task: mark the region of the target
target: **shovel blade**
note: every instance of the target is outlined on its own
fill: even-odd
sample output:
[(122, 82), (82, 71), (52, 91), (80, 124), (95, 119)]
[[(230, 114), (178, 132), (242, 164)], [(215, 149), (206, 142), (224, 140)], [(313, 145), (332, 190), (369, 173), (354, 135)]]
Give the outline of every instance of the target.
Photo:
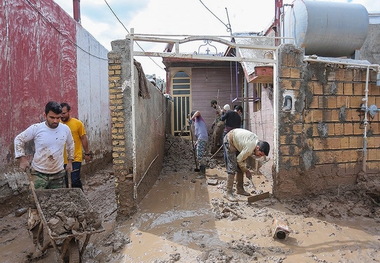
[(269, 198), (270, 194), (269, 192), (264, 192), (264, 193), (248, 197), (248, 203), (250, 203), (254, 202), (268, 198)]

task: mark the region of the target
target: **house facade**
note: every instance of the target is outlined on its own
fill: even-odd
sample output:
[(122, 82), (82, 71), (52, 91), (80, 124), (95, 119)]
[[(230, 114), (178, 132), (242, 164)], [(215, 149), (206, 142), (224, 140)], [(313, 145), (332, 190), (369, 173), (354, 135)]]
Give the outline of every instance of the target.
[[(355, 46), (345, 45), (346, 56), (342, 56), (338, 40), (327, 39), (329, 50), (324, 49), (320, 39), (316, 39), (321, 47), (306, 48), (291, 44), (281, 44), (276, 51), (239, 49), (240, 56), (262, 59), (273, 56), (277, 64), (241, 62), (244, 77), (239, 88), (242, 95), (239, 99), (245, 109), (245, 127), (255, 133), (262, 139), (270, 142), (272, 149), (268, 160), (260, 170), (267, 175), (273, 177), (273, 195), (283, 198), (321, 192), (332, 189), (338, 189), (342, 186), (354, 185), (365, 176), (379, 176), (380, 164), (379, 152), (380, 147), (379, 128), (379, 67), (374, 52), (378, 54), (379, 34), (366, 34), (363, 38), (363, 30), (358, 30), (359, 37)], [(378, 25), (369, 24), (362, 6), (345, 4), (337, 6), (351, 13), (350, 24), (354, 21), (362, 28), (368, 27), (370, 32), (377, 32)], [(235, 43), (257, 45), (273, 45), (278, 41), (271, 39), (278, 34), (278, 27), (275, 23), (266, 33), (266, 39), (242, 39)], [(178, 69), (168, 64), (168, 87), (173, 87), (172, 77)], [(330, 3), (322, 3), (321, 10), (329, 16), (333, 14), (330, 9), (338, 8)], [(318, 54), (307, 54), (310, 50), (331, 56), (318, 58)], [(194, 66), (188, 61), (180, 61), (190, 70)], [(191, 98), (198, 97), (199, 90), (193, 90)], [(338, 35), (346, 35), (347, 31), (343, 27)], [(334, 56), (333, 45), (337, 45), (338, 54)], [(309, 45), (309, 39), (304, 39), (302, 44)], [(192, 99), (188, 103), (193, 106), (196, 102)], [(202, 90), (202, 94), (207, 94), (207, 91)], [(207, 68), (199, 69), (207, 72)], [(341, 19), (346, 19), (343, 13)], [(220, 77), (224, 74), (220, 70)], [(307, 32), (309, 36), (314, 34)]]
[(211, 100), (216, 100), (221, 107), (226, 104), (230, 104), (231, 109), (233, 105), (242, 105), (239, 99), (232, 103), (234, 99), (242, 97), (242, 92), (244, 84), (244, 75), (240, 63), (225, 61), (198, 61), (168, 58), (164, 58), (163, 61), (167, 70), (167, 93), (171, 94), (173, 101), (172, 126), (172, 135), (176, 135), (188, 136), (189, 131), (188, 126), (188, 115), (192, 110), (196, 110), (200, 111), (209, 129), (211, 128), (216, 116), (215, 111), (210, 105)]

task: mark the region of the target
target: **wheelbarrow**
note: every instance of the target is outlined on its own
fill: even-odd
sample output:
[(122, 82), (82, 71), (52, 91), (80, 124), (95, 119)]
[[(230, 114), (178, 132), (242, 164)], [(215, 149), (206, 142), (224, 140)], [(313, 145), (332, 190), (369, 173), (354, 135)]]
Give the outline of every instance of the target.
[[(103, 231), (102, 221), (99, 216), (93, 209), (81, 189), (77, 188), (43, 189), (35, 189), (33, 182), (31, 182), (31, 189), (40, 219), (40, 224), (38, 225), (37, 240), (37, 247), (43, 255), (51, 246), (55, 249), (58, 262), (80, 263), (85, 250), (92, 234), (99, 233)], [(44, 240), (47, 235), (49, 240)]]

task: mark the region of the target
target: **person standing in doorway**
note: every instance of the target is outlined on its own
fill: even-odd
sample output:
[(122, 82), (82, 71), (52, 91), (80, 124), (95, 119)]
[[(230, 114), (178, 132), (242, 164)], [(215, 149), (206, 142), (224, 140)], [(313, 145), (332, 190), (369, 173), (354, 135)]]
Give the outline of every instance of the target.
[[(71, 131), (75, 144), (74, 159), (72, 163), (73, 169), (71, 173), (71, 177), (72, 187), (77, 188), (81, 188), (83, 191), (83, 186), (81, 180), (80, 174), (83, 157), (83, 150), (84, 152), (84, 157), (86, 162), (91, 162), (92, 154), (89, 150), (89, 145), (88, 140), (83, 122), (71, 116), (70, 111), (71, 111), (71, 107), (68, 103), (64, 102), (65, 103), (61, 103), (62, 110), (62, 114), (61, 121), (69, 127)], [(65, 164), (67, 164), (67, 157), (65, 154)], [(67, 179), (66, 181), (68, 185), (68, 183), (68, 174), (66, 175)]]
[(236, 128), (227, 133), (223, 142), (224, 148), (227, 158), (227, 171), (228, 175), (227, 180), (227, 186), (225, 198), (230, 201), (237, 201), (233, 194), (233, 187), (235, 175), (236, 173), (236, 182), (237, 194), (247, 196), (251, 195), (244, 190), (243, 183), (244, 179), (242, 174), (245, 173), (247, 178), (251, 180), (252, 176), (246, 165), (246, 160), (252, 155), (257, 158), (264, 156), (268, 156), (270, 148), (269, 142), (259, 140), (257, 135), (247, 129)]
[(207, 146), (208, 138), (207, 126), (204, 120), (199, 111), (192, 111), (190, 115), (190, 120), (191, 122), (194, 126), (194, 134), (197, 140), (196, 143), (196, 151), (197, 161), (200, 165), (200, 169), (199, 176), (196, 178), (200, 179), (205, 178), (206, 170), (206, 162), (205, 158)]

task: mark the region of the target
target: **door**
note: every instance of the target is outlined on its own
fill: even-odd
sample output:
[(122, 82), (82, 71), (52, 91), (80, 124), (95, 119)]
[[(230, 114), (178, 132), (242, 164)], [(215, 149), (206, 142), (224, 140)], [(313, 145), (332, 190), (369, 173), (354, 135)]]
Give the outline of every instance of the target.
[(178, 71), (174, 76), (172, 80), (172, 96), (174, 101), (173, 110), (173, 129), (172, 134), (175, 136), (179, 136), (188, 137), (190, 134), (188, 120), (188, 116), (190, 113), (190, 91), (191, 83), (189, 75), (183, 71)]

